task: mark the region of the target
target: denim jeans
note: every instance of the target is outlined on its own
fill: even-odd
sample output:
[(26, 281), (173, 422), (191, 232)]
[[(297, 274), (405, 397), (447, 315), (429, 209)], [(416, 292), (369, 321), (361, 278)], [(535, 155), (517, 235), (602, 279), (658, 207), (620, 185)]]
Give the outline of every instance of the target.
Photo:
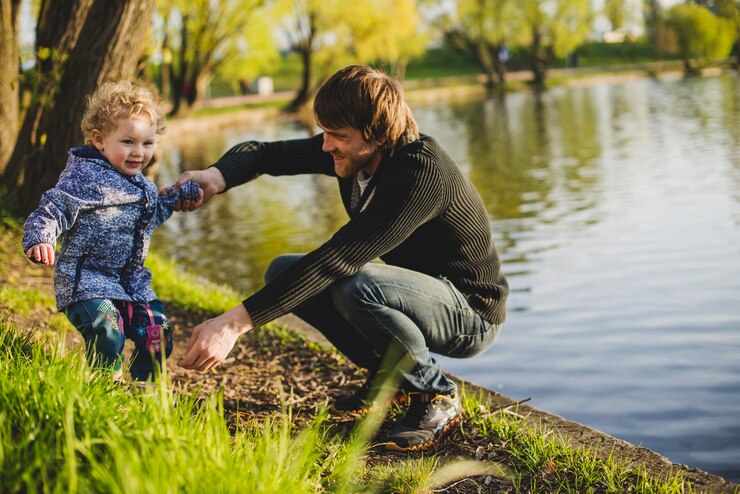
[[(338, 280), (325, 290), (303, 303), (292, 312), (316, 328), (341, 352), (357, 365), (373, 372), (379, 371), (385, 354), (392, 348), (400, 349), (398, 354), (411, 361), (411, 365), (398, 367), (404, 387), (424, 392), (449, 393), (456, 391), (456, 385), (444, 375), (431, 353), (458, 358), (472, 357), (488, 349), (494, 341), (501, 326), (490, 323), (471, 308), (463, 294), (443, 277), (434, 277), (399, 267), (376, 263), (369, 263), (353, 276)], [(267, 282), (302, 256), (298, 254), (281, 255), (271, 263), (265, 275)]]
[(91, 365), (110, 368), (115, 371), (121, 368), (123, 361), (123, 351), (126, 338), (133, 340), (135, 347), (130, 367), (131, 379), (142, 381), (155, 377), (154, 369), (161, 366), (162, 352), (168, 357), (173, 350), (172, 330), (168, 320), (163, 311), (163, 304), (158, 300), (153, 300), (148, 303), (142, 303), (103, 299), (89, 299), (70, 305), (65, 311), (65, 315), (82, 335), (85, 342), (87, 358)]

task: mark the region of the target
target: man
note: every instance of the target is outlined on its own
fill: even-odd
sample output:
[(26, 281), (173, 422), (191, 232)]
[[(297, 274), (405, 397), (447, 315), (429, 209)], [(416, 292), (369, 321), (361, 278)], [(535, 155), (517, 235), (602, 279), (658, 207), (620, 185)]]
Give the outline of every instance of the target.
[[(184, 172), (177, 183), (195, 179), (204, 191), (204, 197), (196, 202), (184, 202), (180, 208), (194, 210), (211, 197), (264, 174), (285, 175), (320, 173), (337, 177), (342, 200), (351, 219), (328, 240), (309, 254), (280, 256), (268, 267), (265, 286), (233, 309), (196, 327), (179, 366), (207, 371), (227, 357), (239, 335), (291, 311), (314, 326), (354, 363), (369, 370), (368, 380), (355, 395), (338, 398), (333, 404), (336, 409), (358, 411), (372, 406), (373, 379), (389, 370), (399, 373), (409, 405), (405, 417), (392, 429), (386, 444), (392, 450), (420, 450), (432, 445), (462, 417), (462, 411), (456, 385), (444, 375), (430, 352), (461, 358), (474, 356), (491, 346), (504, 320), (508, 289), (491, 236), (489, 221), (483, 203), (471, 183), (432, 137), (420, 136), (399, 82), (367, 66), (349, 66), (336, 73), (319, 90), (314, 103), (315, 118), (323, 133), (310, 138), (270, 143), (247, 142), (234, 146), (206, 171)], [(397, 354), (392, 361), (382, 362), (385, 354)]]

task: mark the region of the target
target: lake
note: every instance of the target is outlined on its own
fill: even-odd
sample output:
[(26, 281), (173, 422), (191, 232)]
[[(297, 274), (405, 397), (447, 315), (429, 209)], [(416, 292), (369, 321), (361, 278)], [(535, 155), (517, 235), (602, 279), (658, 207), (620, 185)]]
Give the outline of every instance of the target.
[[(734, 75), (702, 79), (642, 80), (574, 88), (555, 88), (541, 95), (514, 93), (505, 97), (411, 104), (422, 131), (437, 138), (476, 185), (488, 209), (493, 233), (511, 288), (507, 320), (497, 342), (489, 351), (471, 360), (440, 359), (446, 369), (473, 382), (518, 399), (531, 398), (532, 405), (661, 453), (674, 461), (740, 481), (740, 79)], [(264, 176), (215, 199), (196, 214), (178, 214), (155, 233), (152, 249), (195, 271), (248, 293), (260, 286), (262, 274), (273, 256), (286, 252), (307, 252), (329, 237), (346, 219), (333, 178), (308, 176), (275, 178)], [(169, 135), (162, 139), (159, 184), (173, 183), (182, 169), (205, 168), (236, 142), (304, 137), (312, 133), (296, 122), (266, 122), (175, 142)]]

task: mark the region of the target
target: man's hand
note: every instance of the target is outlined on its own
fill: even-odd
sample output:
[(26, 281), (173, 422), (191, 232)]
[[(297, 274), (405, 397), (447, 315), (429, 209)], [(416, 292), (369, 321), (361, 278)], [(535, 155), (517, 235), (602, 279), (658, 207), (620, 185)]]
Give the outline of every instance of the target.
[(198, 209), (211, 199), (216, 194), (221, 192), (226, 189), (226, 183), (224, 177), (217, 168), (211, 167), (204, 170), (194, 171), (184, 171), (172, 187), (179, 188), (184, 183), (189, 180), (195, 181), (200, 187), (202, 191), (197, 200), (179, 200), (175, 206), (175, 211), (193, 211)]
[(213, 319), (208, 320), (195, 327), (190, 338), (186, 352), (177, 364), (183, 368), (204, 371), (211, 369), (224, 360), (233, 348), (238, 337), (252, 329), (254, 325), (251, 317), (242, 304)]
[(55, 247), (48, 243), (40, 243), (34, 245), (27, 250), (26, 255), (30, 260), (36, 263), (48, 265), (54, 265), (55, 261)]

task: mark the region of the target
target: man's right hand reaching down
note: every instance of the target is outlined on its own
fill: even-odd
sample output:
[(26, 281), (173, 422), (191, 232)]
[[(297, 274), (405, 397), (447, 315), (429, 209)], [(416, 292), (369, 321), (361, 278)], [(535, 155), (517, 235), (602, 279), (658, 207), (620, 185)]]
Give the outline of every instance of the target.
[(175, 208), (176, 211), (193, 211), (198, 209), (211, 199), (214, 195), (223, 191), (226, 189), (226, 183), (224, 177), (217, 168), (211, 167), (204, 170), (194, 171), (185, 171), (174, 184), (174, 188), (178, 188), (184, 183), (189, 180), (195, 181), (203, 191), (202, 197), (196, 200), (181, 200), (176, 203)]

